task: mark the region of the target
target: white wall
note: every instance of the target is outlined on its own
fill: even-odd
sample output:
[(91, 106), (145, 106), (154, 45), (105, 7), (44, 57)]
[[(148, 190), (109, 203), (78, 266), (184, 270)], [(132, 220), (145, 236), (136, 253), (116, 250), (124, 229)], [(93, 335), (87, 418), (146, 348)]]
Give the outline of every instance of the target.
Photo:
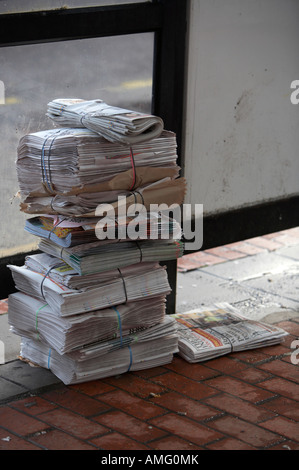
[(213, 213), (299, 193), (299, 106), (291, 103), (291, 82), (299, 78), (299, 0), (190, 0), (188, 79), (186, 94), (185, 139), (184, 151), (185, 165), (184, 172), (188, 182), (186, 202), (203, 204), (205, 214)]

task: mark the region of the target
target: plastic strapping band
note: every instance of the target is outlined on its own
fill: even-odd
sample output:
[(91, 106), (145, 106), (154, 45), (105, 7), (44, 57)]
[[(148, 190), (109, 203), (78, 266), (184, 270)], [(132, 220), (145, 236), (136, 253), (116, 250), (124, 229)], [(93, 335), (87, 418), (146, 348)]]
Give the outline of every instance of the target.
[(50, 347), (49, 349), (48, 358), (48, 369), (50, 369), (50, 365), (51, 351), (52, 351)]
[(129, 366), (127, 372), (129, 372), (132, 365), (132, 361), (133, 363), (132, 358), (132, 351), (130, 346), (128, 346), (128, 347), (130, 354), (130, 361)]
[(132, 190), (136, 183), (136, 169), (134, 157), (133, 150), (131, 146), (130, 149), (130, 156), (132, 165), (133, 175), (133, 182), (129, 190), (130, 191)]
[(231, 352), (235, 352), (234, 351), (233, 345), (231, 341), (227, 336), (222, 333), (219, 335), (226, 339), (229, 343), (231, 348)]
[[(41, 162), (42, 176), (43, 182), (47, 184), (49, 190), (53, 193), (54, 189), (51, 180), (50, 159), (50, 154), (52, 146), (54, 142), (61, 130), (58, 130), (56, 134), (52, 139), (48, 151), (48, 177), (47, 174), (45, 163), (45, 147), (46, 143), (50, 137), (49, 135), (44, 141), (41, 152)], [(49, 175), (49, 180), (48, 178)]]
[(116, 307), (113, 306), (112, 309), (117, 313), (118, 321), (118, 326), (120, 333), (120, 335), (121, 347), (123, 343), (122, 333), (122, 330), (121, 317), (119, 312)]
[[(45, 148), (47, 140), (50, 139), (51, 136), (46, 137), (43, 144), (41, 154), (41, 163), (42, 175), (43, 183), (45, 183), (46, 182), (49, 189), (52, 193), (54, 192), (53, 183), (52, 185), (51, 176), (50, 158), (51, 150), (52, 146), (55, 140), (58, 136), (58, 135), (62, 133), (62, 134), (66, 133), (64, 129), (58, 129), (58, 130), (52, 139), (48, 151), (48, 176), (47, 176), (45, 160)], [(49, 175), (49, 180), (48, 178)]]
[(130, 193), (134, 198), (134, 206), (136, 206), (138, 202), (137, 198), (137, 194), (139, 195), (142, 201), (142, 205), (144, 206), (144, 198), (141, 192), (140, 192), (136, 190), (134, 191), (129, 191)]
[(54, 195), (51, 199), (50, 204), (51, 209), (55, 212), (56, 212), (55, 207), (54, 209), (53, 204), (55, 197)]
[(139, 241), (135, 241), (136, 244), (140, 252), (140, 261), (139, 261), (141, 264), (143, 257), (142, 250), (138, 242)]
[(58, 135), (55, 135), (52, 140), (49, 147), (48, 152), (48, 169), (49, 183), (47, 180), (47, 182), (49, 189), (53, 192), (54, 190), (53, 185), (51, 180), (51, 176), (50, 159), (50, 155), (52, 146), (57, 136)]
[(83, 122), (83, 118), (84, 119), (91, 113), (85, 113), (81, 116), (80, 121), (81, 125), (84, 127), (86, 127)]
[(38, 324), (38, 315), (41, 310), (45, 307), (49, 305), (46, 302), (46, 304), (40, 307), (36, 312), (35, 331), (36, 329), (37, 335), (37, 339), (39, 339)]
[(49, 268), (47, 272), (45, 274), (42, 280), (40, 288), (42, 297), (43, 297), (45, 301), (46, 300), (43, 292), (43, 285), (45, 281), (45, 280), (50, 272), (52, 270), (60, 266), (60, 264), (56, 264), (58, 265), (55, 265)]
[(142, 205), (144, 205), (144, 198), (141, 192), (140, 192), (136, 190), (135, 189), (135, 193), (139, 194), (139, 196), (140, 196), (142, 201)]
[(126, 299), (125, 302), (128, 302), (128, 298), (127, 291), (126, 287), (125, 280), (121, 271), (119, 268), (117, 268), (120, 274), (123, 284), (125, 295)]
[(137, 199), (136, 192), (132, 191), (129, 190), (129, 191), (132, 197), (133, 195), (134, 199), (134, 205), (135, 207), (137, 203)]
[(46, 173), (44, 161), (45, 147), (45, 145), (49, 137), (48, 137), (44, 140), (43, 145), (41, 151), (41, 163), (42, 177), (44, 183), (46, 178)]
[(61, 219), (56, 225), (55, 224), (51, 230), (50, 232), (49, 230), (48, 239), (50, 239), (52, 233), (55, 231), (56, 227), (64, 221), (67, 219), (65, 218)]

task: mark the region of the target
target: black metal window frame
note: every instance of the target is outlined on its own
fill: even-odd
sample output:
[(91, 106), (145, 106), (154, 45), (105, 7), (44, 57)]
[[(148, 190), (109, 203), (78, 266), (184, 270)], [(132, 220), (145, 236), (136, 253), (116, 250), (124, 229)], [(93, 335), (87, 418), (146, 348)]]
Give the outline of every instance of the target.
[[(117, 36), (150, 32), (154, 33), (154, 47), (152, 113), (162, 117), (166, 128), (176, 133), (177, 137), (179, 159), (178, 163), (182, 168), (189, 155), (183, 156), (184, 110), (184, 103), (186, 80), (187, 50), (187, 31), (189, 0), (155, 0), (148, 2), (130, 4), (128, 0), (128, 4), (79, 8), (66, 8), (46, 11), (6, 14), (0, 14), (0, 47), (14, 46), (90, 38)], [(299, 226), (299, 195), (280, 199), (204, 217), (203, 222), (203, 243), (202, 250), (293, 227)], [(6, 298), (15, 288), (7, 264), (22, 264), (26, 253), (0, 259), (0, 298)], [(175, 312), (177, 263), (173, 261), (167, 263), (169, 279), (173, 293), (168, 297), (167, 306), (168, 313)]]
[[(150, 32), (154, 34), (154, 55), (153, 72), (152, 113), (160, 116), (164, 121), (166, 128), (176, 133), (177, 139), (179, 160), (181, 155), (183, 124), (183, 103), (184, 99), (186, 38), (188, 0), (154, 0), (150, 2), (132, 3), (128, 0), (128, 4), (78, 8), (65, 8), (52, 10), (5, 14), (0, 15), (0, 47), (14, 46), (71, 40), (126, 35)], [(6, 298), (15, 288), (7, 264), (22, 264), (27, 253), (23, 253), (0, 259), (0, 298)], [(168, 312), (173, 312), (175, 308), (176, 274), (176, 261), (167, 263), (170, 284), (172, 288), (172, 294), (168, 297), (167, 308)], [(177, 161), (180, 166), (182, 161)]]

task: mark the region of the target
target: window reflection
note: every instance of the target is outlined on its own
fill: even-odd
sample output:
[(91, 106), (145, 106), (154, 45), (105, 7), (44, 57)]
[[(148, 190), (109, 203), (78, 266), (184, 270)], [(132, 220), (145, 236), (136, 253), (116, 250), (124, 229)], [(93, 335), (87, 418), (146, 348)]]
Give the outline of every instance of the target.
[(36, 241), (24, 231), (25, 215), (19, 211), (19, 201), (14, 196), (18, 189), (17, 177), (15, 168), (16, 152), (19, 140), (24, 134), (54, 127), (52, 121), (45, 116), (47, 103), (54, 98), (69, 97), (77, 97), (85, 99), (94, 99), (99, 98), (113, 105), (145, 112), (151, 111), (153, 48), (153, 33), (80, 40), (35, 45), (8, 47), (0, 49), (0, 81), (3, 85), (3, 105), (0, 99), (0, 137), (1, 141), (0, 154), (0, 169), (1, 175), (0, 198), (1, 210), (0, 257), (16, 252), (27, 251), (35, 246)]

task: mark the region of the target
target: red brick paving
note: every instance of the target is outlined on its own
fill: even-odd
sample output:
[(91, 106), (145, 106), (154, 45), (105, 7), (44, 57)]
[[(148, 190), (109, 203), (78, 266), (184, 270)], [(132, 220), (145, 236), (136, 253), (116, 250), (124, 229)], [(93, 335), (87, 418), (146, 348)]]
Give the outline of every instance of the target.
[(268, 409), (274, 413), (277, 414), (283, 415), (295, 421), (299, 421), (299, 409), (298, 402), (288, 399), (284, 397), (278, 397), (268, 402), (263, 404), (263, 407)]
[(250, 240), (249, 238), (248, 243), (261, 248), (265, 248), (270, 251), (277, 250), (275, 249), (282, 248), (284, 245), (281, 243), (276, 241), (277, 239), (278, 238), (266, 239), (263, 237), (256, 237), (251, 239)]
[[(59, 385), (50, 391), (12, 401), (0, 407), (0, 450), (38, 450), (42, 449), (109, 450), (193, 451), (205, 450), (299, 450), (299, 366), (286, 361), (292, 351), (290, 344), (279, 351), (282, 355), (277, 355), (278, 345), (258, 350), (235, 353), (202, 363), (189, 364), (176, 356), (171, 364), (146, 371), (130, 373), (119, 376), (72, 386)], [(292, 338), (297, 336), (299, 321), (292, 320), (285, 323)]]
[(148, 450), (148, 447), (145, 445), (143, 445), (139, 442), (121, 434), (117, 432), (112, 432), (110, 433), (96, 438), (89, 441), (94, 445), (95, 445), (97, 449), (118, 451), (121, 450)]
[(207, 253), (206, 251), (202, 252), (199, 252), (185, 255), (178, 260), (178, 270), (181, 271), (196, 269), (200, 267), (216, 264), (222, 262), (227, 261), (227, 258), (222, 257)]
[(247, 255), (252, 255), (262, 253), (267, 251), (266, 248), (262, 248), (249, 243), (244, 241), (245, 242), (236, 242), (229, 245), (227, 246), (232, 249)]
[(225, 245), (225, 246), (209, 249), (195, 253), (191, 253), (184, 256), (178, 260), (178, 270), (183, 272), (185, 271), (197, 269), (202, 267), (221, 263), (234, 259), (243, 258), (244, 256), (253, 255), (263, 252), (270, 252), (286, 246), (294, 246), (299, 244), (299, 226), (291, 229), (286, 230), (253, 238), (246, 240)]
[(208, 249), (204, 252), (211, 254), (224, 258), (228, 260), (231, 260), (244, 257), (247, 255), (241, 251), (237, 251), (235, 247), (235, 249), (231, 249), (227, 246), (223, 246), (221, 247), (214, 248), (210, 249)]
[(0, 300), (0, 315), (2, 314), (6, 314), (8, 311), (8, 306), (7, 299), (3, 299), (5, 300)]
[(153, 420), (152, 419), (152, 423), (168, 432), (197, 445), (203, 446), (222, 437), (218, 432), (203, 424), (190, 419), (186, 416), (182, 416), (174, 413), (169, 413)]
[[(292, 363), (292, 341), (299, 339), (299, 319), (294, 319), (277, 324), (290, 333), (282, 345), (235, 353), (202, 363), (190, 364), (176, 356), (171, 364), (165, 366), (71, 386), (57, 385), (56, 389), (9, 402), (0, 407), (0, 450), (111, 450), (168, 451), (231, 450), (299, 450), (299, 364)], [(199, 266), (224, 262), (233, 257), (241, 257), (297, 243), (299, 239), (299, 227), (230, 245), (226, 248), (184, 257), (180, 268), (185, 269), (189, 263), (193, 263), (193, 269)], [(0, 306), (0, 314), (7, 307), (4, 301)]]
[(257, 448), (265, 448), (270, 446), (276, 444), (278, 440), (282, 441), (282, 437), (278, 434), (248, 422), (238, 417), (225, 415), (216, 421), (209, 423), (211, 427), (221, 433), (227, 434), (233, 437), (238, 440)]

